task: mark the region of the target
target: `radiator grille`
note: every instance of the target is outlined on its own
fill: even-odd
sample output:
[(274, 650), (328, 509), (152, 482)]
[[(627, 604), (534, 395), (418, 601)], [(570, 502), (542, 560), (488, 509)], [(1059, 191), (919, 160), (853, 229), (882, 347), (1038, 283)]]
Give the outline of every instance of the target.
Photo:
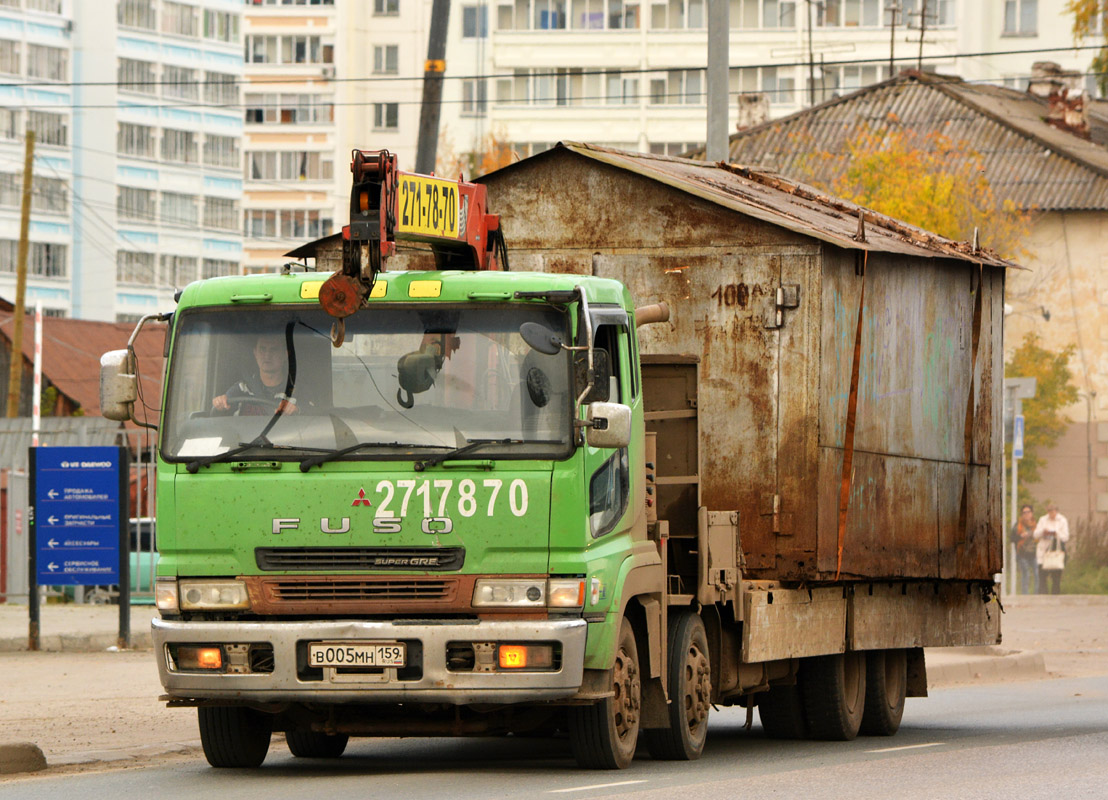
[(268, 571), (325, 571), (380, 570), (415, 571), (448, 571), (460, 569), (464, 565), (465, 551), (462, 547), (444, 548), (404, 548), (360, 547), (338, 548), (257, 548), (255, 552), (258, 568)]
[(269, 579), (264, 581), (273, 601), (286, 603), (303, 602), (347, 602), (452, 601), (456, 594), (456, 580), (437, 580), (332, 578), (318, 581), (300, 579), (287, 581)]

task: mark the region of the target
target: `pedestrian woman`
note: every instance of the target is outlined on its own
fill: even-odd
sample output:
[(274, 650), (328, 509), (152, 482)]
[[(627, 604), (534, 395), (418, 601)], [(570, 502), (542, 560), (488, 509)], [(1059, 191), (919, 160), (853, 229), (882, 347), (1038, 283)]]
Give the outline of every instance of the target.
[(1049, 503), (1046, 514), (1039, 519), (1033, 534), (1034, 538), (1038, 543), (1036, 553), (1039, 570), (1039, 594), (1046, 594), (1048, 580), (1051, 585), (1051, 594), (1059, 594), (1061, 576), (1064, 565), (1065, 543), (1069, 541), (1070, 535), (1067, 519), (1059, 513), (1055, 504)]
[(1038, 579), (1037, 558), (1037, 543), (1033, 535), (1036, 525), (1033, 509), (1031, 505), (1025, 504), (1021, 508), (1019, 517), (1012, 527), (1010, 534), (1010, 543), (1015, 546), (1016, 556), (1016, 563), (1019, 579), (1019, 589), (1025, 594), (1034, 594), (1037, 590)]

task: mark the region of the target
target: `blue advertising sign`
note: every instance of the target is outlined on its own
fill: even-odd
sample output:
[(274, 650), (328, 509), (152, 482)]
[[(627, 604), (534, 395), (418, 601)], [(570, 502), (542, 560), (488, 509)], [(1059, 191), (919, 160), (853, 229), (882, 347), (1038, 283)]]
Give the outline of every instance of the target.
[(1013, 458), (1021, 460), (1024, 456), (1024, 415), (1015, 415), (1014, 419), (1013, 436)]
[(103, 585), (119, 583), (122, 508), (121, 449), (117, 447), (41, 447), (32, 449), (32, 496), (34, 500), (33, 523), (35, 532), (36, 580), (39, 585)]

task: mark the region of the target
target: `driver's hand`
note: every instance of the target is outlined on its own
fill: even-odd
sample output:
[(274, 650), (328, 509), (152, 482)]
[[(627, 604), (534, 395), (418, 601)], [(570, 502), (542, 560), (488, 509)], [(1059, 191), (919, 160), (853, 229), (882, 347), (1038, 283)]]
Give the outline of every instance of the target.
[(212, 405), (213, 409), (225, 411), (230, 410), (227, 394), (223, 394), (212, 399)]
[(280, 401), (280, 405), (278, 407), (278, 413), (289, 415), (294, 415), (298, 413), (298, 408), (296, 402), (285, 399)]

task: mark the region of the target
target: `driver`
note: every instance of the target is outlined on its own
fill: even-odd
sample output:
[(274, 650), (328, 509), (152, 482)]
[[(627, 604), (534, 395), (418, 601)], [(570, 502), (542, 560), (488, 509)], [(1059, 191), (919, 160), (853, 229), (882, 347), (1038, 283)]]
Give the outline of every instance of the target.
[(261, 415), (273, 413), (296, 414), (298, 410), (296, 399), (285, 394), (288, 380), (288, 365), (286, 355), (286, 344), (284, 336), (277, 334), (263, 334), (257, 338), (252, 352), (258, 369), (244, 380), (233, 385), (223, 394), (212, 399), (212, 408), (218, 411), (229, 411), (236, 406), (243, 415)]

